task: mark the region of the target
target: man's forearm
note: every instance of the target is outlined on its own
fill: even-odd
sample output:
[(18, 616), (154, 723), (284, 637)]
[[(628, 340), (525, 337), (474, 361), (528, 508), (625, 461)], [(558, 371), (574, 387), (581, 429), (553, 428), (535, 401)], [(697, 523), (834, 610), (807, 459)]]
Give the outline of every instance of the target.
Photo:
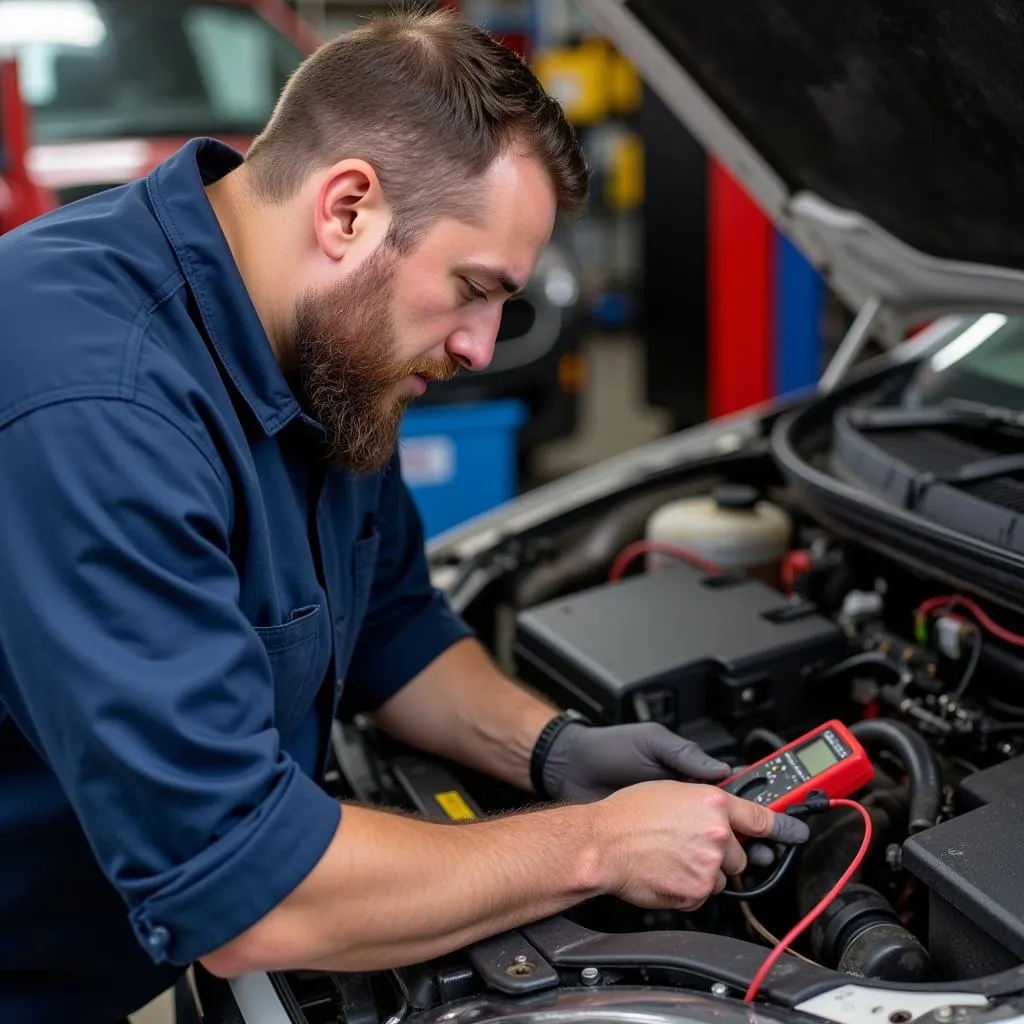
[(479, 643), (471, 638), (451, 647), (372, 716), (377, 725), (405, 743), (487, 773), (528, 791), (530, 791), (529, 762), (532, 749), (543, 727), (559, 711), (502, 675)]
[(593, 813), (580, 807), (563, 807), (465, 825), (435, 823), (347, 805), (332, 844), (317, 866), (293, 893), (252, 929), (201, 962), (217, 975), (231, 976), (256, 970), (304, 969), (363, 971), (410, 964), (438, 956), (498, 932), (557, 913), (602, 891), (600, 852), (586, 832)]

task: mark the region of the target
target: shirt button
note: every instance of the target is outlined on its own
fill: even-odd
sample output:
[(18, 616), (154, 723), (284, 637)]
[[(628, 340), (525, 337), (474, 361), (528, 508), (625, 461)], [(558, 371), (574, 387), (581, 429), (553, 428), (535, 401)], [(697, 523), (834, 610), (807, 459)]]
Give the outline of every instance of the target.
[(166, 947), (170, 940), (170, 934), (167, 928), (158, 925), (151, 929), (147, 942), (150, 948), (156, 951), (161, 951)]

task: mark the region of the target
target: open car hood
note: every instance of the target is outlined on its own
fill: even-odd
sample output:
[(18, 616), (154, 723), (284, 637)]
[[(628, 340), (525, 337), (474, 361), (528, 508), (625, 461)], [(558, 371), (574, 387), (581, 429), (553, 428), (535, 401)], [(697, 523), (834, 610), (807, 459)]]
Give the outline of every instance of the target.
[(614, 42), (700, 142), (737, 178), (780, 228), (806, 253), (843, 301), (855, 309), (878, 305), (877, 328), (896, 341), (912, 323), (943, 313), (1024, 312), (1024, 219), (1017, 214), (1024, 158), (1024, 9), (1016, 0), (845, 0), (842, 4), (784, 0), (710, 4), (703, 0), (580, 0), (594, 26)]

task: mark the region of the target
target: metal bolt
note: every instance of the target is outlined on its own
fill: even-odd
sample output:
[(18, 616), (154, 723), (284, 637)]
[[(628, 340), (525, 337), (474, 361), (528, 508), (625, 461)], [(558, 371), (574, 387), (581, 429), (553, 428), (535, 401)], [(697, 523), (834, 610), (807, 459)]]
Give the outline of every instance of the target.
[(712, 995), (718, 998), (723, 998), (727, 996), (729, 992), (728, 986), (724, 983), (720, 982), (716, 982), (711, 987), (710, 991)]
[(952, 1019), (953, 1015), (953, 1011), (952, 1007), (948, 1005), (937, 1007), (934, 1013), (934, 1017), (938, 1020), (946, 1021)]
[(754, 702), (756, 695), (756, 690), (752, 687), (746, 687), (741, 690), (740, 696), (741, 702), (748, 704)]
[(528, 962), (528, 958), (525, 954), (521, 954), (514, 957), (514, 963), (521, 964)]
[(517, 962), (510, 965), (507, 969), (506, 973), (511, 976), (518, 977), (533, 975), (535, 969), (534, 965), (528, 962)]
[(596, 985), (600, 980), (600, 973), (598, 969), (594, 967), (587, 967), (581, 970), (581, 979), (584, 985)]

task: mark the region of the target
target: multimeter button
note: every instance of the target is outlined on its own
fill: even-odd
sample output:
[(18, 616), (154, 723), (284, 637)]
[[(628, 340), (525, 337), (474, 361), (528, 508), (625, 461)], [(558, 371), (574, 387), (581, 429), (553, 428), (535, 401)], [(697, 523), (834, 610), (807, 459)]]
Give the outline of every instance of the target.
[(742, 798), (749, 799), (754, 799), (766, 789), (768, 784), (768, 779), (763, 776), (757, 776), (742, 785), (737, 792), (736, 795)]

